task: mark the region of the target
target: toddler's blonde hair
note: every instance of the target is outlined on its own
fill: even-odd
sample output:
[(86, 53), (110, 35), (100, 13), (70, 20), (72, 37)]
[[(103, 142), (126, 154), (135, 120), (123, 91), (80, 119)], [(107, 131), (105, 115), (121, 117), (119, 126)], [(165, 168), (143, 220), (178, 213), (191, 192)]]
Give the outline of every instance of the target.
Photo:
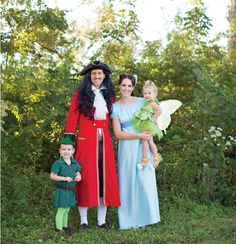
[(158, 93), (158, 89), (156, 85), (154, 84), (155, 83), (150, 80), (147, 80), (144, 85), (143, 88), (143, 90), (148, 87), (153, 87), (154, 90), (157, 95)]

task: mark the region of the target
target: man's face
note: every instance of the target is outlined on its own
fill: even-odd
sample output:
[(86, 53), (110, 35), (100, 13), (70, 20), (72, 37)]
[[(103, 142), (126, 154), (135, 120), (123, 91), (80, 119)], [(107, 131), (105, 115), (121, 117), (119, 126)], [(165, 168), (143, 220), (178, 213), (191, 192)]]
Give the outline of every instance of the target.
[(102, 69), (95, 69), (91, 71), (91, 80), (93, 85), (98, 89), (99, 89), (105, 77), (105, 74)]

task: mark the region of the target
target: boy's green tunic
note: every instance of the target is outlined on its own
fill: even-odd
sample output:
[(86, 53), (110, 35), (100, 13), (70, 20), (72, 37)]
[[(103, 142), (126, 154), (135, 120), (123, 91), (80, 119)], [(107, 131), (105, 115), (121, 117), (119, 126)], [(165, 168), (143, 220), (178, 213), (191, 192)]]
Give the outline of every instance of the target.
[[(55, 208), (64, 207), (62, 208), (70, 207), (74, 207), (76, 204), (76, 198), (74, 189), (75, 185), (74, 181), (71, 182), (59, 181), (57, 182), (56, 183), (56, 187), (54, 201), (54, 206)], [(60, 158), (53, 163), (51, 171), (58, 175), (59, 176), (75, 178), (77, 171), (78, 173), (81, 169), (81, 168), (77, 161), (73, 159), (71, 159), (71, 164), (69, 165), (62, 159), (64, 158)]]

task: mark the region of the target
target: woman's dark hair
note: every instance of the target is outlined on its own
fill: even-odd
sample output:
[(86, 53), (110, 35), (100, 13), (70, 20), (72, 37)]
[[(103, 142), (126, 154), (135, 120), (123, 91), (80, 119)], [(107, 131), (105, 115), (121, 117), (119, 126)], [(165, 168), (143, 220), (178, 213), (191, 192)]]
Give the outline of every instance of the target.
[(122, 81), (126, 78), (131, 80), (132, 86), (135, 86), (136, 82), (136, 80), (134, 76), (135, 75), (129, 74), (121, 74), (119, 77), (119, 82), (118, 80), (119, 85), (120, 85)]
[[(93, 105), (95, 96), (94, 92), (92, 90), (91, 71), (90, 71), (84, 75), (84, 78), (81, 84), (78, 89), (79, 94), (78, 99), (78, 108), (80, 113), (82, 113), (91, 120), (94, 120), (94, 109)], [(111, 108), (114, 97), (115, 97), (114, 86), (110, 76), (107, 72), (103, 70), (105, 77), (102, 83), (106, 88), (107, 89), (101, 89), (101, 91), (106, 102), (109, 113), (110, 115), (111, 111)]]
[[(121, 74), (119, 77), (118, 85), (119, 84), (120, 85), (121, 84), (123, 80), (127, 78), (127, 79), (131, 80), (132, 86), (134, 87), (136, 83), (136, 79), (134, 75), (130, 74)], [(134, 96), (134, 92), (132, 92), (131, 95)]]

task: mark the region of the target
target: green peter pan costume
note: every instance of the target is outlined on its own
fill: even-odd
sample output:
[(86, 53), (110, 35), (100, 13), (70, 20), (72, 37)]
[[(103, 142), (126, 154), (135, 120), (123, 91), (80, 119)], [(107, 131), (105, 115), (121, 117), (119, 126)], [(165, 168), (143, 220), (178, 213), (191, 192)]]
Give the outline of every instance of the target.
[[(59, 208), (74, 207), (76, 204), (75, 187), (75, 183), (74, 181), (70, 182), (58, 181), (56, 183), (56, 187), (54, 201), (54, 206), (55, 208)], [(77, 173), (81, 171), (81, 167), (77, 161), (72, 158), (71, 159), (71, 164), (69, 165), (65, 162), (63, 158), (61, 156), (61, 158), (55, 161), (52, 166), (51, 171), (59, 176), (68, 177), (72, 177), (70, 178), (75, 179)], [(74, 143), (69, 137), (65, 137), (59, 144), (60, 146), (61, 144), (68, 145), (73, 145), (74, 147)]]
[(133, 117), (132, 122), (133, 124), (135, 129), (139, 131), (148, 131), (152, 133), (152, 135), (157, 135), (159, 140), (163, 137), (163, 133), (162, 132), (159, 128), (157, 124), (154, 119), (154, 113), (155, 113), (152, 107), (151, 108), (151, 103), (155, 102), (155, 103), (159, 104), (158, 103), (157, 99), (151, 101), (146, 103), (141, 109), (136, 112), (134, 118)]
[[(76, 199), (75, 192), (74, 187), (75, 189), (75, 183), (74, 181), (70, 182), (69, 182), (60, 181), (56, 182), (56, 188), (54, 202), (54, 206), (55, 208), (64, 207), (62, 208), (69, 207), (74, 207), (76, 204)], [(76, 173), (81, 171), (81, 167), (76, 160), (72, 159), (71, 160), (71, 164), (69, 165), (65, 162), (63, 158), (60, 158), (53, 163), (51, 171), (53, 172), (59, 176), (67, 177), (71, 177), (73, 180), (76, 176)]]
[[(55, 218), (56, 224), (56, 230), (59, 231), (65, 232), (65, 233), (70, 235), (72, 233), (72, 229), (68, 226), (68, 215), (70, 208), (70, 207), (74, 207), (76, 204), (75, 187), (75, 183), (74, 181), (70, 182), (58, 181), (56, 183), (56, 187), (54, 201), (54, 207), (57, 208), (57, 213)], [(77, 174), (81, 169), (81, 167), (78, 163), (77, 161), (72, 158), (71, 157), (71, 161), (70, 165), (66, 163), (62, 156), (61, 158), (55, 161), (52, 166), (51, 171), (55, 174), (59, 176), (72, 178), (74, 180)], [(60, 146), (61, 144), (68, 145), (73, 145), (74, 147), (74, 143), (69, 137), (65, 137), (59, 144)]]

